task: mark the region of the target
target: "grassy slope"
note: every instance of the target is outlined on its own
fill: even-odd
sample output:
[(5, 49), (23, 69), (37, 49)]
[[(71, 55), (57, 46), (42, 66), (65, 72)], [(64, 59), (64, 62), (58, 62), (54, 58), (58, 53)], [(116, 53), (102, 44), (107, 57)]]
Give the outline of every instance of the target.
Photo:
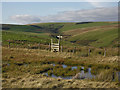
[(80, 43), (81, 39), (83, 42), (84, 40), (91, 41), (96, 40), (94, 42), (90, 42), (89, 46), (90, 45), (97, 47), (104, 46), (108, 46), (113, 43), (111, 42), (115, 40), (113, 39), (116, 39), (118, 36), (117, 32), (119, 31), (116, 29), (111, 29), (109, 30), (104, 31), (106, 30), (99, 30), (91, 32), (84, 33), (80, 35), (73, 37), (68, 40), (73, 41), (79, 41)]
[[(19, 40), (17, 39), (24, 40), (22, 39), (30, 41), (37, 42), (45, 43), (45, 40), (48, 43), (52, 37), (48, 34), (52, 34), (56, 35), (60, 34), (65, 35), (63, 34), (67, 35), (71, 34), (72, 36), (67, 37), (67, 41), (63, 41), (66, 40), (63, 38), (62, 44), (71, 45), (73, 45), (69, 42), (71, 41), (75, 42), (76, 45), (89, 45), (97, 47), (114, 46), (115, 46), (116, 42), (116, 38), (118, 37), (117, 33), (118, 31), (117, 27), (108, 27), (111, 26), (117, 25), (117, 22), (96, 22), (92, 23), (86, 23), (82, 24), (70, 23), (43, 23), (39, 24), (25, 25), (3, 25), (3, 26), (5, 29), (3, 32), (3, 41), (5, 41), (9, 39), (12, 40)], [(93, 30), (95, 30), (93, 29), (96, 28), (98, 28), (94, 31), (90, 31)], [(87, 31), (83, 29), (88, 29), (88, 31), (86, 32)], [(91, 30), (88, 28), (93, 28)], [(75, 30), (78, 29), (77, 31)], [(87, 44), (85, 43), (88, 42)], [(104, 27), (105, 25), (105, 29)], [(9, 28), (7, 29), (5, 28)], [(102, 27), (104, 28), (101, 28)], [(79, 33), (76, 33), (77, 32)], [(73, 34), (75, 35), (72, 35)], [(55, 37), (54, 38), (55, 40)], [(42, 40), (44, 41), (41, 41)]]
[(7, 31), (3, 31), (2, 34), (2, 38), (3, 44), (7, 44), (8, 42), (5, 41), (10, 40), (27, 40), (29, 42), (33, 42), (40, 43), (38, 42), (42, 43), (49, 42), (48, 37), (49, 39), (49, 34), (45, 33), (38, 33), (40, 34), (35, 33), (31, 33), (19, 32)]
[(64, 27), (59, 30), (62, 32), (74, 29), (83, 28), (91, 27), (98, 26), (103, 26), (107, 25), (118, 24), (115, 22), (111, 23), (107, 22), (95, 22), (91, 23), (81, 24), (70, 23), (66, 23)]
[[(11, 25), (7, 24), (5, 25), (6, 24), (2, 25), (3, 30), (5, 27), (5, 30), (10, 31), (24, 32), (36, 32), (40, 33), (40, 31), (36, 31), (38, 28), (27, 25)], [(7, 28), (7, 29), (6, 30), (6, 28)]]
[(69, 34), (73, 36), (67, 38), (68, 41), (71, 41), (76, 42), (76, 40), (78, 44), (81, 45), (90, 45), (96, 47), (102, 47), (111, 46), (109, 45), (113, 46), (117, 46), (117, 43), (114, 42), (118, 42), (116, 40), (118, 37), (118, 30), (117, 23), (113, 22), (114, 23), (110, 22), (112, 23), (108, 22), (98, 22), (94, 23), (90, 23), (86, 24), (75, 25), (75, 24), (73, 25), (64, 27), (64, 30), (63, 28), (61, 29), (65, 32), (62, 33), (67, 32), (64, 34)]

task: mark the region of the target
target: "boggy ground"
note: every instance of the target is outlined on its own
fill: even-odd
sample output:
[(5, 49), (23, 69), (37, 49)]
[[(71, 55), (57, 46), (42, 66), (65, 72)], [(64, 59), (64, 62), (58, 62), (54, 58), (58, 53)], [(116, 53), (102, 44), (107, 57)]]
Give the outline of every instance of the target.
[[(116, 88), (119, 86), (118, 79), (116, 77), (114, 81), (110, 81), (112, 80), (111, 73), (114, 71), (119, 71), (118, 62), (118, 57), (116, 56), (111, 56), (107, 57), (97, 56), (92, 57), (88, 56), (89, 57), (83, 57), (76, 54), (63, 52), (64, 53), (54, 53), (49, 51), (36, 49), (16, 48), (14, 48), (2, 47), (2, 80), (3, 88), (9, 87), (12, 88), (31, 88), (35, 87), (42, 88), (59, 88), (57, 87), (64, 88)], [(90, 67), (93, 69), (92, 73), (97, 75), (96, 79), (83, 80), (73, 79), (67, 80), (61, 79), (57, 79), (43, 75), (44, 72), (48, 72), (52, 69), (57, 71), (59, 75), (73, 75), (73, 76), (77, 73), (78, 73), (76, 69), (76, 72), (71, 72), (71, 70), (69, 69), (65, 69), (68, 71), (62, 70), (60, 64), (65, 64), (69, 66), (79, 66), (81, 65), (85, 67), (86, 68)], [(50, 65), (53, 63), (58, 64), (57, 68)]]

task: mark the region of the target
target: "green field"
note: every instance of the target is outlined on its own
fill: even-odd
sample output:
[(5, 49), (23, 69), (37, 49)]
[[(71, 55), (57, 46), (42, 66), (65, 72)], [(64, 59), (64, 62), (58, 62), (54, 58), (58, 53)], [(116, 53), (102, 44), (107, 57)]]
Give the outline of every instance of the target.
[(2, 26), (3, 30), (3, 44), (6, 43), (7, 40), (27, 40), (29, 42), (39, 43), (38, 42), (45, 44), (45, 43), (48, 44), (50, 43), (51, 38), (55, 40), (57, 35), (63, 35), (62, 44), (68, 46), (74, 45), (85, 46), (102, 47), (118, 47), (117, 43), (118, 35), (118, 23), (116, 22), (92, 22), (88, 23), (53, 23), (43, 23), (39, 24), (23, 25), (5, 25), (5, 24)]
[(62, 32), (74, 29), (83, 28), (91, 27), (100, 26), (110, 25), (117, 24), (117, 22), (112, 23), (106, 22), (91, 22), (93, 23), (81, 24), (72, 23), (68, 24), (70, 23), (66, 24), (65, 25), (60, 31), (62, 31)]

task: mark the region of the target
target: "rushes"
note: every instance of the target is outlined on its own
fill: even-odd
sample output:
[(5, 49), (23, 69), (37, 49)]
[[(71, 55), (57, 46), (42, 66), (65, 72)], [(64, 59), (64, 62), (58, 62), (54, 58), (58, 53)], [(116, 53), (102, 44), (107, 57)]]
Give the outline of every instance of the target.
[[(62, 57), (66, 55), (70, 55), (71, 54), (59, 53), (52, 53), (48, 51), (39, 50), (29, 49), (24, 49), (18, 48), (20, 49), (10, 48), (11, 49), (3, 47), (3, 76), (5, 75), (6, 78), (6, 75), (12, 76), (23, 75), (26, 73), (32, 74), (35, 75), (45, 73), (46, 73), (47, 71), (48, 75), (55, 74), (57, 76), (62, 76), (64, 77), (69, 76), (73, 76), (80, 72), (82, 66), (84, 67), (84, 71), (87, 72), (89, 67), (90, 69), (91, 67), (91, 73), (98, 76), (97, 77), (96, 80), (100, 80), (100, 77), (103, 77), (103, 80), (108, 77), (103, 75), (105, 74), (102, 72), (106, 71), (105, 75), (107, 75), (107, 71), (112, 70), (118, 71), (120, 68), (116, 66), (116, 63), (107, 63), (107, 60), (104, 60), (104, 62), (99, 62), (98, 64), (98, 60), (110, 58), (111, 57), (101, 57), (97, 56), (91, 57), (93, 56), (85, 57), (80, 57), (82, 56), (77, 57), (77, 54), (74, 54), (70, 56)], [(77, 69), (71, 70), (72, 65), (77, 67)], [(63, 69), (62, 64), (68, 65), (67, 66), (67, 67)], [(55, 64), (55, 66), (51, 65), (54, 64)], [(111, 76), (107, 76), (110, 77), (111, 79)], [(95, 49), (90, 49), (93, 50)], [(9, 64), (11, 65), (6, 65)], [(71, 58), (68, 58), (69, 57)], [(74, 58), (75, 57), (77, 58)], [(9, 74), (6, 74), (7, 73)], [(99, 76), (100, 75), (102, 76)]]
[(111, 69), (109, 70), (107, 70), (101, 71), (99, 75), (97, 75), (95, 80), (98, 81), (114, 81), (118, 82), (118, 72), (115, 71)]

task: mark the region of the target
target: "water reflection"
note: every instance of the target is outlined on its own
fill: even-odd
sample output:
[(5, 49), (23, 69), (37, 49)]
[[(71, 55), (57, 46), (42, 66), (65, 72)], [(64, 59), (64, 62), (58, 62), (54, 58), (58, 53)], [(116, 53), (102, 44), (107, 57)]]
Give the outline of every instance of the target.
[(84, 70), (84, 67), (81, 67), (81, 70)]
[(55, 66), (55, 64), (51, 64), (54, 66)]
[(118, 79), (120, 82), (120, 72), (118, 72)]
[(68, 79), (72, 79), (72, 76), (63, 77), (61, 76), (57, 76), (53, 74), (52, 73), (51, 77), (56, 78)]
[(73, 70), (78, 68), (76, 67), (78, 66), (74, 66), (70, 68)]
[[(80, 74), (79, 72), (79, 76), (78, 79), (90, 79), (95, 78), (95, 76), (91, 74), (91, 68), (89, 68), (87, 73), (84, 72), (84, 70), (81, 70)], [(72, 76), (68, 76), (64, 77), (60, 76), (57, 76), (53, 74), (51, 76), (50, 74), (51, 77), (56, 78), (68, 79), (72, 79), (74, 77)], [(50, 76), (48, 74), (49, 73), (44, 73), (46, 76)]]
[[(25, 63), (23, 64), (16, 64), (20, 66), (22, 65), (27, 66), (29, 65)], [(8, 63), (7, 62), (7, 66), (10, 66), (12, 64)]]
[[(56, 78), (68, 79), (72, 79), (72, 76), (63, 77), (61, 76), (57, 76), (53, 74), (52, 73), (51, 77)], [(49, 76), (48, 73), (43, 73), (47, 76)]]
[(88, 72), (86, 73), (84, 73), (84, 70), (81, 70), (80, 77), (80, 79), (86, 79), (84, 78), (90, 79), (95, 78), (95, 75), (92, 75), (91, 72), (91, 68), (88, 68)]
[(62, 63), (63, 68), (66, 68), (68, 66), (63, 64)]
[[(95, 78), (95, 76), (91, 74), (91, 68), (88, 68), (88, 72), (85, 73), (84, 71), (84, 67), (82, 65), (80, 73), (78, 73), (78, 78), (81, 79), (90, 79)], [(66, 76), (68, 77), (57, 76), (53, 74), (52, 73), (51, 77), (56, 78), (69, 79), (71, 79), (75, 76)], [(76, 66), (72, 66), (71, 69), (73, 70), (79, 68)], [(62, 67), (65, 68), (68, 66), (64, 64), (63, 65), (62, 63)], [(48, 73), (45, 73), (46, 76), (49, 76)], [(55, 66), (55, 64), (51, 64), (54, 66)]]
[(24, 64), (25, 67), (29, 66), (27, 65), (29, 64)]
[(9, 62), (7, 65), (8, 66), (10, 66)]
[(118, 77), (118, 81), (120, 81), (120, 72), (116, 72), (116, 73)]

